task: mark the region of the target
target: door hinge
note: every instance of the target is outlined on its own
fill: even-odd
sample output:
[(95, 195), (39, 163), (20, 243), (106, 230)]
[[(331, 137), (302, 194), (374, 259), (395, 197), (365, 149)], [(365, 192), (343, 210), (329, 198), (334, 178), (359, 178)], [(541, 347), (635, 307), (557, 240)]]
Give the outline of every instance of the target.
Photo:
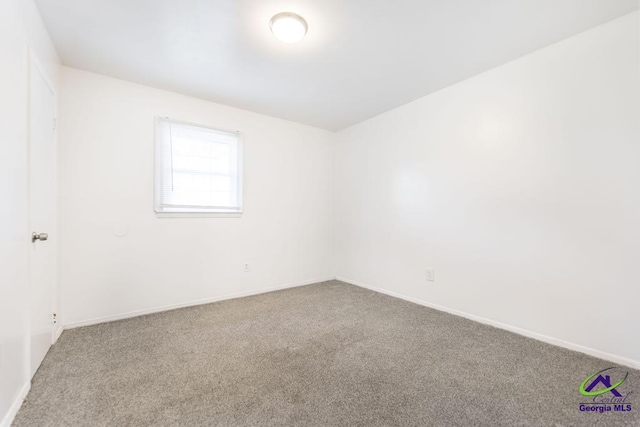
[(53, 126), (52, 130), (54, 130), (54, 132), (57, 128), (57, 118), (54, 117), (53, 120)]
[(56, 324), (57, 322), (57, 313), (53, 313), (52, 316), (53, 323)]

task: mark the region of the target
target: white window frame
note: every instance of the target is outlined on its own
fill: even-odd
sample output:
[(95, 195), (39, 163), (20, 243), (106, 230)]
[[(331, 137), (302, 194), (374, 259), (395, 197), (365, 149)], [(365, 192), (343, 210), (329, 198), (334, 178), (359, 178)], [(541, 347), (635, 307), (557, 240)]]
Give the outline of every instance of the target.
[[(154, 148), (154, 154), (155, 159), (154, 176), (154, 210), (158, 218), (228, 217), (233, 218), (241, 217), (243, 212), (243, 171), (244, 145), (240, 132), (236, 131), (231, 131), (209, 126), (165, 117), (155, 117)], [(175, 206), (175, 207), (165, 205), (163, 201), (163, 181), (164, 171), (163, 154), (165, 149), (162, 128), (162, 121), (196, 127), (228, 134), (233, 134), (237, 139), (237, 155), (236, 178), (238, 209), (230, 209), (222, 207)]]

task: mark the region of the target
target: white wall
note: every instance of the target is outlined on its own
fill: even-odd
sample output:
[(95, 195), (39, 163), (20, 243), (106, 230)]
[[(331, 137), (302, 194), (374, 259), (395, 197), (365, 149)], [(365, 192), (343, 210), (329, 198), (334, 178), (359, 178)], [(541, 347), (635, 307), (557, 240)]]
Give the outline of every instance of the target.
[(27, 202), (28, 149), (28, 85), (29, 49), (38, 58), (48, 76), (55, 82), (57, 77), (58, 58), (34, 5), (31, 0), (0, 0), (0, 136), (0, 252), (0, 426), (9, 423), (29, 385), (29, 342), (27, 293), (28, 289), (28, 262), (29, 234)]
[[(337, 275), (376, 288), (518, 328), (627, 359), (626, 363), (640, 364), (639, 264), (640, 260), (640, 86), (638, 14), (634, 13), (339, 132), (336, 145), (336, 225)], [(436, 282), (426, 282), (425, 268), (434, 267)]]
[[(198, 301), (254, 292), (296, 283), (317, 281), (333, 277), (332, 250), (332, 184), (333, 140), (330, 132), (70, 68), (63, 67), (61, 80), (60, 125), (60, 281), (62, 289), (62, 312), (65, 324), (74, 325)], [(155, 115), (242, 131), (245, 150), (244, 213), (241, 218), (157, 218), (153, 210), (153, 130)], [(129, 229), (126, 237), (115, 237), (114, 228)], [(243, 272), (244, 263), (250, 263), (250, 273)]]

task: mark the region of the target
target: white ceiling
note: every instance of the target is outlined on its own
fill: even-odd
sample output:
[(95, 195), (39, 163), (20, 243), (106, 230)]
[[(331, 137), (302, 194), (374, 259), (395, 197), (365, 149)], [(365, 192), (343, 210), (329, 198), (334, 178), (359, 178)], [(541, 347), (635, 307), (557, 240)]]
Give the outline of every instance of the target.
[[(636, 0), (44, 0), (35, 0), (65, 65), (190, 95), (229, 105), (331, 130), (341, 129), (630, 12), (639, 8)], [(267, 25), (271, 16), (282, 11), (297, 12), (309, 22), (309, 32), (303, 41), (294, 45), (283, 44), (273, 37)]]

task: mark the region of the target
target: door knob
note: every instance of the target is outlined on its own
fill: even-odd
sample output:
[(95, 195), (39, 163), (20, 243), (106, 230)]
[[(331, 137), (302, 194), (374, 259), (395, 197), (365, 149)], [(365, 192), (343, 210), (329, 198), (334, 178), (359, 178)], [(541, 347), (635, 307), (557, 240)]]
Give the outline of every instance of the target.
[(48, 234), (46, 233), (39, 233), (33, 232), (32, 235), (32, 242), (35, 242), (36, 240), (45, 241), (48, 239)]

